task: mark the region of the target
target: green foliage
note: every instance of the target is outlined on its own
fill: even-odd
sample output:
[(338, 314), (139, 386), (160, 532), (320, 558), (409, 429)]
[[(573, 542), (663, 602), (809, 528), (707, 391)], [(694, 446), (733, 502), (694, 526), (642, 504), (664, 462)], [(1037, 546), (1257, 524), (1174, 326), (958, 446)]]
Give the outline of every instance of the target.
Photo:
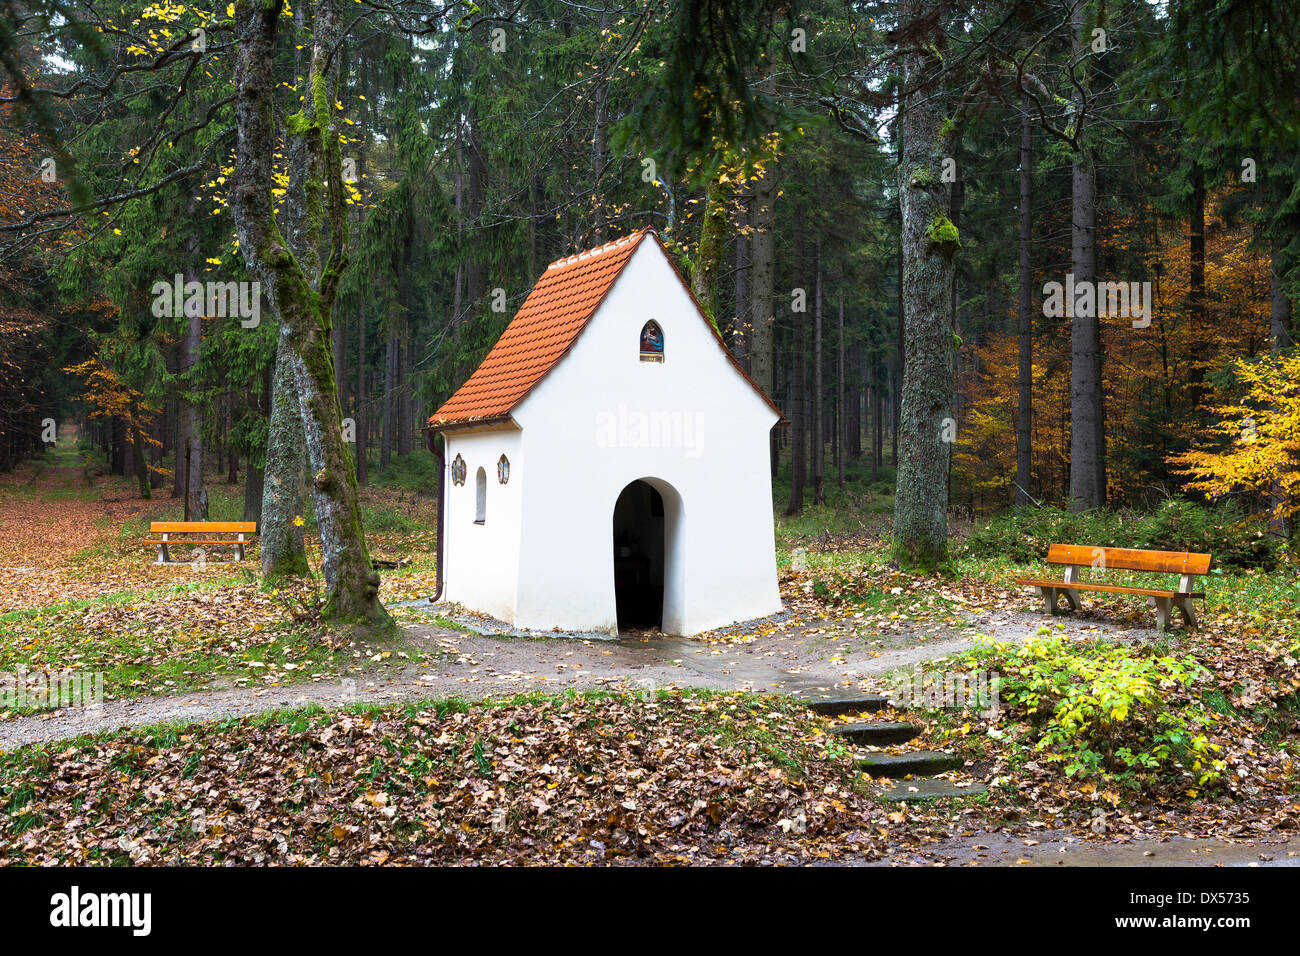
[(375, 486), (431, 495), (436, 494), (438, 473), (437, 458), (432, 454), (422, 449), (406, 456), (392, 456), (389, 467), (371, 472), (370, 483)]
[(773, 484), (773, 499), (777, 503), (775, 516), (778, 539), (785, 544), (828, 534), (849, 534), (862, 533), (892, 513), (894, 505), (895, 469), (889, 466), (881, 467), (873, 480), (870, 466), (865, 456), (860, 460), (846, 462), (846, 482), (842, 490), (832, 477), (828, 475), (825, 487), (826, 501), (824, 505), (806, 504), (800, 513), (792, 516), (783, 513), (791, 492), (791, 470), (789, 461), (784, 462)]
[[(648, 33), (646, 44), (647, 59), (661, 61), (658, 79), (646, 87), (626, 118), (614, 130), (613, 147), (620, 152), (636, 138), (660, 159), (659, 165), (665, 172), (677, 173), (695, 159), (717, 158), (719, 144), (753, 144), (776, 129), (790, 130), (789, 109), (780, 104), (755, 76), (755, 65), (763, 61), (775, 36), (789, 36), (794, 7), (771, 0), (724, 0), (683, 0), (670, 6), (666, 20)], [(772, 29), (782, 19), (789, 21), (784, 30)], [(707, 162), (698, 172), (707, 173)]]
[(1068, 777), (1109, 777), (1137, 787), (1145, 777), (1180, 775), (1200, 787), (1218, 781), (1226, 763), (1215, 755), (1220, 748), (1207, 739), (1206, 730), (1218, 719), (1191, 690), (1205, 670), (1191, 657), (1158, 656), (1128, 646), (1101, 642), (1075, 643), (1063, 637), (1029, 638), (1022, 646), (981, 638), (966, 658), (1000, 674), (999, 700), (1013, 718), (1026, 722), (1029, 745), (1046, 761), (1060, 765)]
[(1041, 560), (1051, 543), (1085, 544), (1097, 546), (1211, 553), (1217, 566), (1274, 568), (1281, 543), (1260, 522), (1252, 520), (1238, 504), (1230, 503), (1211, 508), (1180, 498), (1168, 498), (1151, 514), (1129, 511), (1071, 513), (1057, 508), (1018, 509), (1008, 510), (973, 532), (966, 542), (966, 553), (976, 558), (1001, 557), (1020, 564)]
[(415, 534), (429, 530), (430, 524), (427, 518), (406, 513), (400, 510), (389, 507), (381, 507), (363, 503), (362, 510), (363, 525), (370, 534)]

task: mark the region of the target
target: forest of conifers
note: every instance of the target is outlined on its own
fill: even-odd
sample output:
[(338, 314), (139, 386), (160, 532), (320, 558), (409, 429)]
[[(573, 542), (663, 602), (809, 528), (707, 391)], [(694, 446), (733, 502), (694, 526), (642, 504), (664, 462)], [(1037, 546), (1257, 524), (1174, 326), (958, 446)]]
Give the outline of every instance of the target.
[[(347, 537), (348, 479), (424, 450), (423, 421), (480, 362), (549, 262), (648, 226), (660, 233), (727, 343), (792, 422), (772, 434), (780, 506), (796, 511), (835, 484), (897, 475), (895, 542), (921, 560), (943, 551), (945, 514), (934, 502), (984, 512), (1016, 503), (1146, 507), (1171, 494), (1234, 499), (1283, 528), (1296, 500), (1300, 431), (1293, 307), (1300, 290), (1300, 22), (1284, 0), (1159, 3), (1083, 0), (858, 3), (839, 0), (533, 0), (449, 4), (400, 0), (238, 0), (234, 3), (5, 0), (0, 41), (0, 467), (41, 452), (52, 423), (78, 421), (112, 473), (138, 477), (141, 494), (185, 496), (187, 515), (201, 516), (203, 481), (247, 479), (245, 517), (263, 521), (264, 472), (339, 508), (336, 533)], [(189, 305), (185, 284), (257, 282), (264, 300), (241, 310)]]

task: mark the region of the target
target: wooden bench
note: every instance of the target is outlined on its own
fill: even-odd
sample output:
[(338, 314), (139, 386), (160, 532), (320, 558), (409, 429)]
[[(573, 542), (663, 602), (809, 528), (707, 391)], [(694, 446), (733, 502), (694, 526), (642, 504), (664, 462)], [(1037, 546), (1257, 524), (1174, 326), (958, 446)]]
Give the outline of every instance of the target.
[[(1039, 587), (1049, 614), (1057, 615), (1059, 600), (1063, 595), (1072, 611), (1080, 608), (1078, 592), (1084, 590), (1147, 596), (1147, 604), (1156, 607), (1157, 629), (1164, 631), (1169, 625), (1172, 608), (1178, 608), (1189, 630), (1197, 626), (1192, 601), (1205, 598), (1204, 591), (1193, 591), (1194, 577), (1208, 574), (1212, 555), (1206, 554), (1095, 547), (1084, 545), (1051, 544), (1046, 559), (1048, 563), (1067, 566), (1062, 580), (1018, 578), (1016, 584)], [(1132, 587), (1084, 581), (1079, 575), (1084, 568), (1125, 570), (1180, 574), (1177, 591)]]
[[(152, 522), (149, 531), (162, 537), (155, 539), (146, 539), (145, 543), (158, 546), (157, 564), (170, 563), (169, 546), (214, 545), (234, 547), (235, 559), (241, 561), (245, 558), (245, 545), (249, 542), (247, 536), (255, 536), (257, 532), (257, 522)], [(205, 535), (210, 536), (216, 534), (237, 535), (233, 538), (193, 537), (188, 535)], [(175, 539), (173, 535), (186, 535)]]

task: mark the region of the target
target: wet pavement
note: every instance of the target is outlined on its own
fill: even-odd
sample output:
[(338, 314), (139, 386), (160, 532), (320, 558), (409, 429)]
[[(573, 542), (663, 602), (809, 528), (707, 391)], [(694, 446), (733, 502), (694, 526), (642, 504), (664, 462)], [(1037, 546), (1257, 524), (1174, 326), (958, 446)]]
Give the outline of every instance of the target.
[(922, 853), (908, 852), (872, 861), (851, 862), (847, 865), (886, 866), (941, 865), (953, 866), (1188, 867), (1218, 866), (1229, 867), (1300, 867), (1300, 835), (1287, 836), (1272, 834), (1255, 839), (1231, 840), (1174, 836), (1124, 839), (1100, 837), (1094, 842), (1065, 832), (1044, 830), (1031, 835), (984, 831), (967, 833), (933, 844)]

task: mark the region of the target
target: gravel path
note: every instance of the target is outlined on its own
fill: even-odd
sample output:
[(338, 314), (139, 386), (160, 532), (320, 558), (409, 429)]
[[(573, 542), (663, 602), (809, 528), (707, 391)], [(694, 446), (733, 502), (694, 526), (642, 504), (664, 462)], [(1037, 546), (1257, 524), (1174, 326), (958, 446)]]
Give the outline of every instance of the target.
[[(1046, 619), (1039, 614), (1000, 612), (979, 618), (972, 629), (961, 637), (937, 638), (881, 651), (844, 651), (832, 644), (788, 634), (759, 637), (747, 644), (718, 644), (683, 638), (661, 637), (612, 641), (587, 641), (561, 637), (544, 639), (500, 638), (424, 625), (407, 627), (408, 638), (444, 655), (428, 667), (409, 667), (338, 682), (215, 690), (107, 702), (97, 708), (73, 709), (0, 721), (0, 752), (37, 742), (67, 739), (81, 734), (162, 723), (193, 723), (316, 704), (333, 709), (351, 704), (422, 700), (455, 696), (478, 699), (533, 692), (604, 688), (618, 689), (700, 688), (805, 694), (837, 690), (879, 690), (887, 687), (882, 675), (967, 649), (976, 631), (1014, 642), (1035, 634)], [(1154, 633), (1148, 630), (1124, 629), (1084, 618), (1058, 618), (1071, 633), (1093, 632), (1139, 640)]]

